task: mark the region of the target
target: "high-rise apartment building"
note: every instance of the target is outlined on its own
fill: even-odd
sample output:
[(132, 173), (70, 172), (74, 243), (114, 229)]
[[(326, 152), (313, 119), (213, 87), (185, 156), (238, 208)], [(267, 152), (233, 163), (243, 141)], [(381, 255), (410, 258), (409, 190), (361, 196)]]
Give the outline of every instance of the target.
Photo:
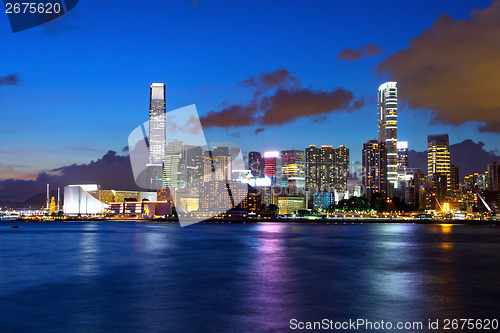
[(319, 188), (321, 182), (319, 176), (319, 170), (321, 167), (321, 150), (314, 145), (310, 145), (309, 147), (305, 149), (306, 173), (306, 188)]
[(338, 192), (344, 192), (348, 191), (349, 185), (349, 160), (350, 162), (349, 150), (346, 146), (342, 145), (338, 148), (334, 149), (335, 155), (335, 187)]
[(383, 195), (387, 195), (387, 154), (386, 143), (378, 140), (369, 140), (363, 145), (362, 162), (362, 166), (363, 170), (362, 175), (362, 183), (365, 189), (365, 197), (370, 198), (375, 193), (379, 193)]
[(156, 190), (163, 187), (163, 168), (162, 166), (165, 154), (166, 142), (166, 93), (165, 84), (161, 83), (152, 83), (150, 86), (150, 98), (149, 121), (149, 134), (148, 138), (149, 146), (149, 150), (148, 163), (146, 167), (147, 186), (148, 190)]
[(305, 149), (306, 171), (306, 186), (309, 188), (317, 188), (326, 191), (332, 192), (335, 190), (338, 192), (344, 192), (348, 190), (349, 174), (349, 150), (344, 146), (334, 149), (328, 145), (324, 145), (319, 148), (313, 145), (312, 145)]
[(386, 144), (387, 155), (386, 159), (387, 171), (388, 190), (393, 191), (390, 189), (397, 187), (397, 173), (398, 161), (397, 138), (397, 82), (387, 82), (379, 86), (378, 93), (378, 140)]
[(450, 160), (449, 141), (449, 137), (447, 133), (442, 135), (428, 135), (428, 177), (431, 178), (436, 174), (441, 174), (446, 176), (447, 184), (447, 189), (450, 190), (451, 188), (451, 178), (450, 171), (451, 165)]

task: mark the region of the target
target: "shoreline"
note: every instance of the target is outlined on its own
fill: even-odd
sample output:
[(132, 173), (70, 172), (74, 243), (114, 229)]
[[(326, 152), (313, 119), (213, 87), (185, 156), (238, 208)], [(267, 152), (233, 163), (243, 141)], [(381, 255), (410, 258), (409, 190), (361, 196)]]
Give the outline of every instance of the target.
[[(195, 224), (201, 223), (208, 224), (229, 224), (233, 223), (238, 224), (278, 223), (289, 224), (355, 224), (422, 224), (437, 225), (441, 224), (458, 225), (490, 225), (494, 226), (498, 225), (500, 221), (488, 220), (457, 220), (423, 219), (377, 219), (361, 218), (315, 219), (302, 218), (286, 219), (270, 219), (239, 219), (235, 218), (231, 219), (212, 219), (214, 218), (192, 223)], [(18, 219), (8, 220), (0, 220), (0, 223), (31, 222), (89, 222), (120, 223), (179, 223), (178, 219), (145, 219), (139, 218), (131, 219), (125, 218), (121, 219), (117, 218), (110, 219), (104, 218), (81, 218), (59, 219)]]

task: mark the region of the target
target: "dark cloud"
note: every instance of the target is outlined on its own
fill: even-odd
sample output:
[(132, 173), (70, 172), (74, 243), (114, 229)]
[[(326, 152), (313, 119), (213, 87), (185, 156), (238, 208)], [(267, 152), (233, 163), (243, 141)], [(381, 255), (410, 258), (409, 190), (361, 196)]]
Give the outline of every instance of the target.
[(0, 86), (5, 85), (18, 85), (20, 82), (20, 80), (18, 76), (16, 75), (7, 75), (9, 76), (0, 77)]
[(201, 122), (203, 127), (208, 127), (212, 126), (221, 127), (240, 126), (244, 126), (252, 124), (255, 120), (254, 116), (257, 111), (256, 105), (251, 104), (249, 105), (232, 105), (225, 108), (220, 111), (210, 111), (207, 115), (200, 117)]
[[(465, 140), (460, 143), (450, 145), (451, 164), (459, 166), (460, 180), (461, 182), (465, 176), (478, 172), (485, 172), (488, 164), (494, 161), (500, 162), (500, 156), (494, 151), (487, 152), (484, 148), (484, 143), (480, 142), (477, 143), (471, 140)], [(427, 152), (417, 152), (413, 150), (409, 150), (409, 161), (410, 167), (420, 168), (427, 175)], [(474, 155), (474, 159), (470, 157)]]
[(75, 164), (40, 173), (36, 179), (32, 180), (27, 180), (11, 179), (0, 181), (0, 200), (13, 200), (22, 201), (31, 197), (36, 194), (44, 191), (48, 182), (52, 188), (63, 187), (70, 184), (99, 184), (104, 189), (122, 189), (137, 190), (132, 171), (129, 156), (122, 156), (118, 155), (113, 151), (109, 151), (101, 158), (86, 164)]
[(257, 128), (254, 132), (255, 135), (257, 135), (265, 130), (265, 128), (264, 128), (260, 127), (262, 128)]
[(486, 124), (480, 127), (479, 126), (479, 131), (482, 132), (493, 132), (500, 133), (500, 120), (496, 121), (490, 121), (486, 122)]
[(359, 49), (356, 50), (351, 48), (346, 49), (342, 51), (338, 54), (338, 59), (341, 59), (349, 61), (356, 61), (362, 58), (362, 57), (375, 56), (379, 55), (382, 51), (381, 48), (374, 44), (368, 44)]
[(302, 88), (295, 90), (286, 90), (280, 89), (273, 95), (264, 99), (260, 105), (265, 114), (261, 118), (264, 125), (284, 124), (302, 116), (313, 116), (327, 114), (333, 111), (337, 110), (349, 111), (357, 108), (351, 103), (355, 102), (353, 93), (342, 88), (337, 88), (330, 91), (314, 91), (307, 88)]
[(218, 127), (245, 126), (253, 124), (270, 125), (281, 125), (294, 120), (299, 117), (324, 115), (334, 112), (358, 110), (364, 103), (361, 99), (356, 100), (353, 93), (342, 88), (337, 88), (330, 90), (315, 90), (311, 87), (302, 87), (299, 80), (291, 75), (287, 70), (281, 69), (270, 73), (264, 73), (249, 78), (239, 83), (255, 88), (256, 92), (253, 99), (246, 103), (225, 106), (221, 111), (211, 111), (201, 118), (202, 125), (207, 127), (214, 126)]
[(300, 80), (290, 74), (288, 70), (284, 69), (279, 69), (269, 73), (260, 73), (257, 77), (251, 76), (247, 79), (239, 82), (239, 84), (257, 88), (254, 94), (254, 98), (256, 98), (272, 89), (279, 88), (289, 88), (300, 87)]
[(451, 16), (444, 14), (439, 17), (431, 28), (424, 30), (421, 35), (412, 39), (407, 48), (390, 55), (376, 67), (379, 74), (388, 73), (391, 80), (398, 81), (400, 97), (413, 108), (431, 109), (436, 120), (444, 123), (459, 124), (469, 121), (477, 121), (486, 123), (480, 130), (484, 132), (500, 132), (500, 96), (498, 90), (500, 71), (500, 0), (496, 0), (489, 8), (473, 11), (470, 18), (455, 20)]

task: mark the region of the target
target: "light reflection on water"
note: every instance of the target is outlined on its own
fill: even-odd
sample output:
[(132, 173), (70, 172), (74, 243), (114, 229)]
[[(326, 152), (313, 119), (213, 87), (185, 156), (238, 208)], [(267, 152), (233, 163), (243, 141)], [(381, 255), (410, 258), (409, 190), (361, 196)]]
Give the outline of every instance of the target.
[[(291, 318), (307, 321), (324, 319), (345, 320), (363, 318), (371, 320), (424, 321), (436, 318), (485, 318), (497, 315), (500, 292), (498, 261), (500, 257), (500, 229), (494, 227), (400, 224), (327, 225), (313, 224), (200, 224), (184, 228), (171, 224), (105, 223), (23, 223), (15, 231), (0, 225), (0, 331), (73, 332), (141, 331), (268, 332), (286, 332)], [(53, 316), (63, 312), (63, 317)]]

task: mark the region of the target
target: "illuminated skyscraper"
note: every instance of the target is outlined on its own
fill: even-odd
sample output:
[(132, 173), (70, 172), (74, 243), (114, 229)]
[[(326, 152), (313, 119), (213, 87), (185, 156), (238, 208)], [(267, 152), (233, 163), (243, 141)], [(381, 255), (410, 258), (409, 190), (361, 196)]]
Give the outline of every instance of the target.
[(345, 192), (349, 189), (349, 150), (346, 146), (342, 145), (338, 148), (334, 149), (335, 155), (335, 161), (334, 165), (335, 169), (335, 188), (340, 192)]
[(281, 186), (281, 182), (278, 184), (277, 179), (281, 180), (281, 172), (282, 172), (281, 168), (280, 153), (277, 151), (264, 152), (264, 173), (265, 177), (271, 178), (273, 184)]
[(320, 186), (319, 171), (321, 164), (321, 150), (314, 145), (310, 145), (305, 151), (306, 169), (306, 187), (310, 189), (313, 188), (317, 188)]
[(428, 177), (431, 178), (436, 174), (440, 174), (446, 177), (447, 183), (447, 189), (450, 190), (451, 188), (451, 178), (450, 171), (451, 165), (450, 160), (449, 141), (449, 137), (447, 133), (442, 135), (428, 135)]
[(363, 145), (362, 162), (363, 171), (362, 178), (362, 182), (365, 189), (365, 197), (370, 198), (375, 193), (379, 193), (383, 195), (387, 195), (387, 177), (386, 179), (387, 171), (387, 152), (385, 143), (377, 140), (369, 140)]
[(386, 144), (387, 154), (387, 174), (388, 188), (389, 192), (392, 192), (392, 188), (397, 187), (397, 168), (398, 162), (397, 139), (397, 82), (387, 82), (379, 86), (378, 93), (378, 139)]
[(149, 134), (148, 138), (149, 144), (149, 157), (146, 170), (147, 178), (147, 188), (150, 190), (155, 190), (163, 187), (163, 168), (162, 166), (165, 155), (166, 143), (166, 95), (165, 84), (161, 83), (152, 83), (150, 86), (150, 99), (149, 122)]
[(305, 182), (305, 158), (303, 150), (289, 150), (281, 152), (282, 162), (282, 182), (284, 187), (303, 187)]
[(309, 188), (318, 188), (322, 190), (333, 192), (335, 189), (339, 192), (343, 192), (347, 191), (349, 178), (349, 150), (344, 146), (334, 149), (328, 145), (324, 145), (319, 148), (311, 144), (306, 150), (306, 186)]

